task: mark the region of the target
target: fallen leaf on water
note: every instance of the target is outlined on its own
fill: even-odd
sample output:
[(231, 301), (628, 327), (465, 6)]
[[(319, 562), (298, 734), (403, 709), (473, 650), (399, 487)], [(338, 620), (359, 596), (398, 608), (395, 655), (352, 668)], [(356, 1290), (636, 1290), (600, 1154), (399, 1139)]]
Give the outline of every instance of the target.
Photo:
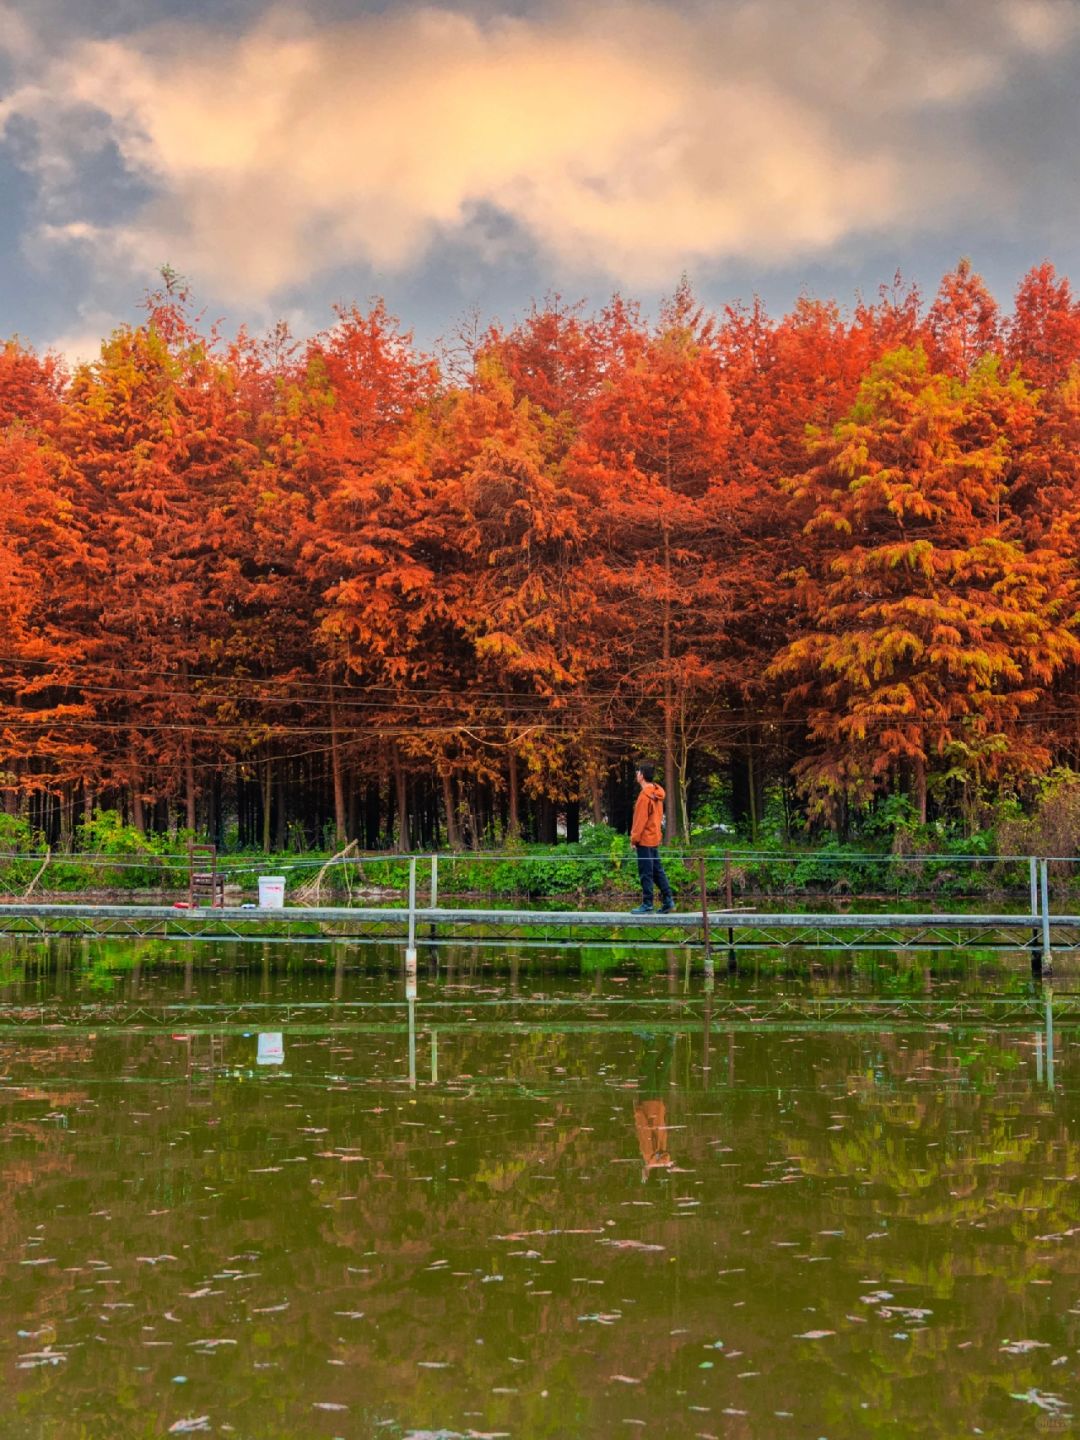
[(665, 1250), (664, 1245), (643, 1242), (633, 1239), (618, 1239), (613, 1238), (599, 1240), (597, 1243), (610, 1248), (622, 1250), (632, 1250), (650, 1252), (660, 1252)]
[(1026, 1392), (1020, 1393), (1010, 1392), (1010, 1397), (1022, 1401), (1033, 1404), (1045, 1411), (1053, 1413), (1067, 1409), (1066, 1402), (1056, 1395), (1051, 1393), (1041, 1391), (1033, 1387)]
[(49, 1346), (38, 1352), (29, 1352), (19, 1356), (18, 1368), (23, 1369), (35, 1368), (45, 1365), (57, 1365), (68, 1360), (65, 1354), (53, 1351)]

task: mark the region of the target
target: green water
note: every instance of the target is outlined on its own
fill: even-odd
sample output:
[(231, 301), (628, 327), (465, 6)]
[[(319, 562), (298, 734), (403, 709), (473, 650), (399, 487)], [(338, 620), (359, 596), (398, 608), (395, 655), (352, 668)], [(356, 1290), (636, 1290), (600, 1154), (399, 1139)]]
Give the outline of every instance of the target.
[[(677, 951), (651, 975), (628, 965), (604, 972), (491, 955), (420, 971), (412, 1006), (392, 952), (130, 948), (7, 949), (0, 958), (0, 1347), (4, 1369), (0, 1436), (55, 1440), (199, 1433), (245, 1437), (490, 1436), (884, 1437), (1029, 1436), (1072, 1431), (1080, 1357), (1080, 1148), (1075, 1137), (1080, 1077), (1072, 979), (1056, 976), (1054, 1033), (1047, 1035), (1045, 997), (1018, 964), (846, 967), (719, 973), (711, 995)], [(961, 1025), (950, 1006), (964, 994), (983, 1006)], [(883, 996), (913, 1001), (885, 1017), (870, 1002)]]

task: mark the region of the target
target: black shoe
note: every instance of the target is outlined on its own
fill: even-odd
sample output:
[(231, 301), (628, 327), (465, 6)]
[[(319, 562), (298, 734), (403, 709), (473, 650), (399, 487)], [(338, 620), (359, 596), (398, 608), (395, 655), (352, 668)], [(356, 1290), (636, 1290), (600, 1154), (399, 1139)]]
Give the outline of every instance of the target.
[(653, 914), (653, 905), (646, 905), (644, 903), (635, 908), (629, 913), (636, 914)]
[(660, 914), (669, 914), (675, 912), (675, 906), (674, 899), (670, 898), (662, 903), (660, 910)]

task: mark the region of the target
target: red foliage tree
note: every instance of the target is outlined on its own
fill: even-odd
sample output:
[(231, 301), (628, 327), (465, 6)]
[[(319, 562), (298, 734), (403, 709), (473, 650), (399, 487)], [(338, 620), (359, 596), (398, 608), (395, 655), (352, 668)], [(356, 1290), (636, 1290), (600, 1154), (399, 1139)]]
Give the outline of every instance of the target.
[(1060, 557), (1009, 538), (1002, 512), (1013, 434), (1028, 427), (1034, 399), (1019, 379), (1002, 380), (995, 361), (985, 361), (966, 382), (932, 372), (923, 350), (899, 350), (872, 368), (849, 420), (820, 442), (817, 461), (794, 485), (797, 498), (810, 514), (805, 527), (814, 555), (798, 581), (807, 628), (778, 655), (772, 670), (787, 686), (791, 712), (805, 712), (814, 749), (798, 768), (812, 805), (835, 821), (844, 802), (867, 803), (877, 791), (900, 782), (908, 788), (924, 820), (928, 788), (972, 784), (1041, 767), (1049, 758), (1026, 734), (1021, 718), (1078, 650), (1070, 625), (1074, 581)]

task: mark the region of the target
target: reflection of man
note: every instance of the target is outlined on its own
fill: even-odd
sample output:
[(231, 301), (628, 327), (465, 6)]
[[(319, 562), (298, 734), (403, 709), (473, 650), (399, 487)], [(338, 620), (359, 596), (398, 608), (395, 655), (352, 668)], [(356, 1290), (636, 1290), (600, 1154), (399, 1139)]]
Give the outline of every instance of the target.
[(674, 1050), (674, 1035), (657, 1037), (645, 1036), (642, 1071), (639, 1077), (639, 1094), (635, 1103), (634, 1122), (643, 1162), (642, 1181), (646, 1181), (653, 1170), (671, 1168), (674, 1162), (669, 1152), (665, 1094), (670, 1084), (670, 1073)]

